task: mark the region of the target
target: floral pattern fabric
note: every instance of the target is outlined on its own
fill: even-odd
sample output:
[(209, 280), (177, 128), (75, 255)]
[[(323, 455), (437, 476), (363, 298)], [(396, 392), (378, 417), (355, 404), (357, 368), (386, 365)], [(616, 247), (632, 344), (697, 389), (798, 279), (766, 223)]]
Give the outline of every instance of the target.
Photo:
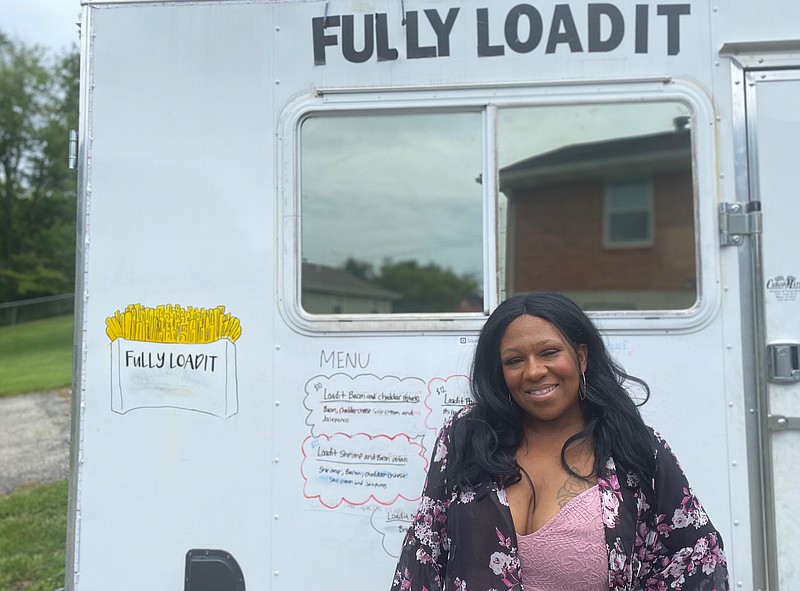
[[(655, 493), (650, 506), (634, 475), (618, 473), (612, 457), (598, 479), (608, 555), (610, 590), (651, 591), (727, 591), (729, 587), (722, 541), (690, 487), (675, 457), (666, 442), (653, 431), (653, 450), (657, 464), (653, 485)], [(391, 587), (392, 591), (524, 591), (516, 535), (503, 483), (488, 483), (472, 490), (447, 493), (445, 473), (452, 420), (445, 424), (438, 437), (418, 510), (404, 540), (401, 554)], [(455, 416), (454, 421), (466, 413), (467, 409)], [(622, 476), (627, 486), (619, 485)]]

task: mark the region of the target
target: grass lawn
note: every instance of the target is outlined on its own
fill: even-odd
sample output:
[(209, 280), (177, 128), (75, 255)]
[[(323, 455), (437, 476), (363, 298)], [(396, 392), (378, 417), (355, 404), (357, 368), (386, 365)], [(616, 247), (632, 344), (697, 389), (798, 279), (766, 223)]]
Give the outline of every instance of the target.
[[(32, 487), (22, 487), (10, 495), (0, 496), (0, 591), (53, 591), (64, 586), (67, 514), (67, 481), (60, 481)], [(0, 397), (71, 386), (73, 326), (72, 315), (0, 327)]]
[(70, 315), (0, 327), (0, 397), (36, 391), (47, 390), (71, 386), (72, 377), (73, 317)]
[(7, 496), (0, 496), (0, 591), (53, 591), (64, 586), (67, 509), (67, 481), (60, 481), (26, 489), (21, 489)]

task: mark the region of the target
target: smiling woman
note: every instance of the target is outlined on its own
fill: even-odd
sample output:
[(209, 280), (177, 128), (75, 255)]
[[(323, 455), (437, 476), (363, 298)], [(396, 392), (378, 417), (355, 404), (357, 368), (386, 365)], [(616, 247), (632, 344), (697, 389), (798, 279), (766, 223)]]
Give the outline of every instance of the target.
[(689, 485), (668, 445), (643, 422), (638, 410), (623, 386), (626, 382), (648, 387), (612, 361), (596, 328), (576, 304), (564, 296), (551, 293), (520, 294), (503, 302), (487, 320), (476, 347), (472, 376), (473, 404), (445, 424), (438, 439), (418, 512), (405, 539), (392, 590), (496, 588), (539, 591), (568, 588), (578, 591), (667, 588), (679, 582), (682, 590), (728, 589), (726, 562), (721, 539)]
[(522, 315), (514, 320), (507, 328), (500, 343), (500, 350), (504, 378), (510, 397), (524, 412), (523, 419), (530, 429), (539, 429), (540, 422), (567, 421), (578, 427), (584, 422), (579, 403), (580, 385), (586, 366), (586, 344), (580, 344), (575, 351), (552, 323), (536, 316)]

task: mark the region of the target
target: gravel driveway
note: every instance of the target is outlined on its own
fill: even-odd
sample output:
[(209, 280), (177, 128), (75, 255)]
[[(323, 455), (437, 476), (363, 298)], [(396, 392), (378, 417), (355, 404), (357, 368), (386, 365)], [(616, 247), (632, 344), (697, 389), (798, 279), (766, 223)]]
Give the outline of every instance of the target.
[(68, 389), (64, 390), (36, 393), (0, 398), (0, 495), (12, 492), (20, 485), (28, 483), (42, 483), (67, 478), (69, 463), (70, 398)]

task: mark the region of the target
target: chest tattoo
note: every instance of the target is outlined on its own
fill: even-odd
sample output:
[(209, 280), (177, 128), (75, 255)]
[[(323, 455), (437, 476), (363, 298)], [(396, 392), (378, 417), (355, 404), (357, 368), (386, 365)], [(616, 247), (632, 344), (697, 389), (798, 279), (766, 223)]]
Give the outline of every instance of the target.
[(556, 500), (560, 508), (563, 508), (568, 502), (581, 493), (591, 487), (591, 484), (585, 479), (570, 475), (562, 487), (556, 492)]

